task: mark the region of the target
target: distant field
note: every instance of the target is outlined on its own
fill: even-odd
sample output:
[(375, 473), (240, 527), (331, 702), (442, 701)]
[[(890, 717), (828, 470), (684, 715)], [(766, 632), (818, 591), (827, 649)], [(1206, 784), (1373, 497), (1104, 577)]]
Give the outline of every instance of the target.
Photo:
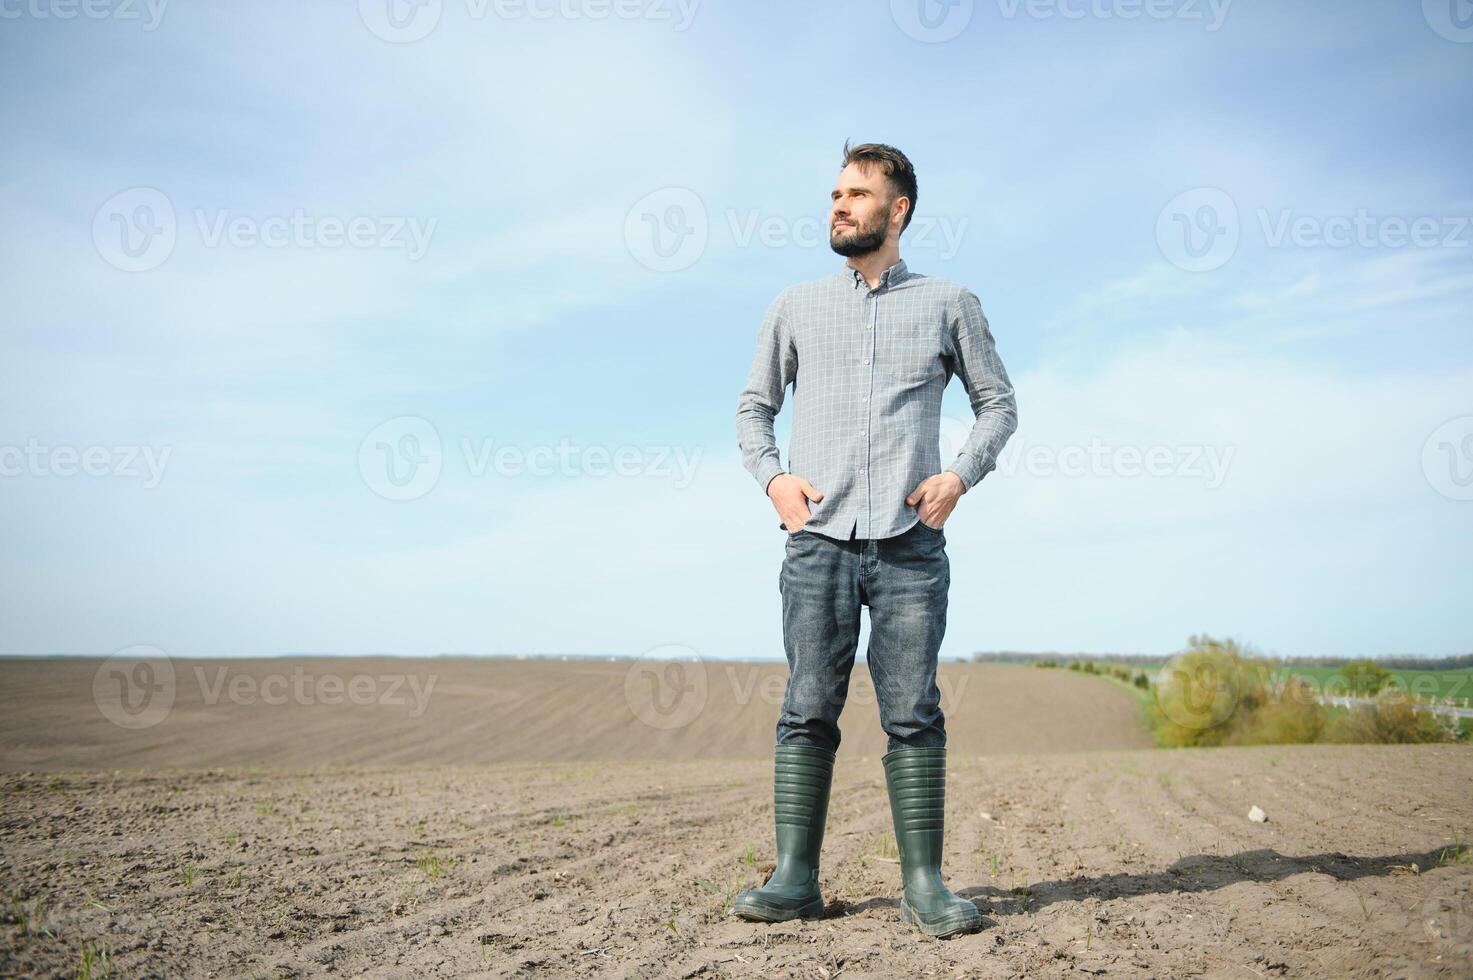
[[(1473, 668), (1455, 670), (1390, 670), (1397, 685), (1414, 694), (1430, 698), (1473, 698)], [(1343, 674), (1335, 667), (1295, 667), (1282, 668), (1285, 675), (1306, 678), (1320, 693), (1347, 694)]]
[[(110, 720), (143, 685), (105, 670), (100, 679), (98, 660), (0, 660), (0, 771), (246, 765), (472, 764), (548, 760), (770, 757), (787, 674), (785, 662), (716, 661), (652, 665), (630, 660), (486, 660), (445, 658), (307, 658), (236, 660), (172, 660), (173, 698), (156, 724), (126, 729)], [(1048, 752), (1152, 746), (1131, 699), (1102, 695), (1096, 681), (1072, 674), (1061, 676), (1019, 665), (942, 663), (937, 676), (951, 747), (959, 753)], [(841, 756), (876, 756), (886, 751), (871, 679), (863, 662), (855, 667), (842, 723)], [(356, 684), (364, 696), (349, 697)]]

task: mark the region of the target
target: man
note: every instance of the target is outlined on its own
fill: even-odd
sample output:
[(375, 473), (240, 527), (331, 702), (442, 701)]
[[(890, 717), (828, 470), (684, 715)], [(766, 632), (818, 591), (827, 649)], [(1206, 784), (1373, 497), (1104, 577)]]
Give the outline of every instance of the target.
[[(861, 605), (870, 607), (868, 663), (889, 748), (883, 760), (904, 886), (900, 917), (928, 934), (942, 936), (979, 929), (982, 920), (974, 903), (952, 894), (940, 877), (944, 811), (946, 735), (936, 680), (937, 658), (945, 627), (950, 574), (943, 527), (959, 498), (990, 472), (1017, 423), (1014, 394), (975, 294), (953, 281), (913, 273), (899, 257), (899, 238), (913, 216), (917, 193), (915, 170), (901, 151), (881, 143), (850, 147), (846, 140), (843, 167), (832, 193), (831, 248), (847, 259), (840, 273), (785, 288), (765, 313), (748, 382), (740, 395), (736, 428), (745, 466), (764, 489), (788, 533), (780, 579), (785, 647), (790, 673), (776, 731), (774, 798), (777, 864), (766, 885), (740, 893), (731, 912), (746, 919), (772, 921), (818, 917), (825, 907), (817, 881), (841, 713), (857, 648)], [(942, 471), (939, 458), (939, 418), (943, 390), (953, 374), (963, 380), (976, 420), (957, 457)], [(782, 468), (772, 426), (791, 383), (794, 407), (788, 471)]]

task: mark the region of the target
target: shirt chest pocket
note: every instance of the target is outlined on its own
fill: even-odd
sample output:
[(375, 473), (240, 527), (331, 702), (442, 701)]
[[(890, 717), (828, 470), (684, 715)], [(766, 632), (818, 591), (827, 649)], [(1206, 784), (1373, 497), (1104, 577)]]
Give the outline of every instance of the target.
[(877, 341), (877, 372), (892, 380), (906, 384), (921, 384), (941, 375), (943, 370), (941, 341), (939, 328), (928, 324), (909, 323), (889, 326)]

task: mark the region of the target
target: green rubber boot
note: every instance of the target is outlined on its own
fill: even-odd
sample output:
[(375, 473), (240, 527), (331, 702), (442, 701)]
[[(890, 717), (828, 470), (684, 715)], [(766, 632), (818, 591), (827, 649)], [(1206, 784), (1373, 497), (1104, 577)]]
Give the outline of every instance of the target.
[(933, 937), (980, 930), (982, 918), (974, 903), (952, 893), (941, 880), (940, 867), (942, 858), (945, 800), (945, 748), (902, 747), (888, 752), (883, 760), (904, 886), (900, 907), (901, 919)]
[(824, 835), (835, 754), (824, 748), (800, 745), (780, 745), (775, 748), (774, 789), (777, 858), (775, 869), (765, 885), (739, 893), (730, 912), (746, 920), (773, 922), (820, 917), (826, 907), (818, 886), (820, 852)]

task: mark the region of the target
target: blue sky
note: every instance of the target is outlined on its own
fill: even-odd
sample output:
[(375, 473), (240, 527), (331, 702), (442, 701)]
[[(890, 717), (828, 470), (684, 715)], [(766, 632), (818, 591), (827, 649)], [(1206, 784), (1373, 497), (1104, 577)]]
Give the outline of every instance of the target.
[[(1018, 393), (1020, 427), (1000, 468), (964, 498), (947, 526), (953, 573), (947, 658), (985, 649), (1171, 653), (1193, 632), (1229, 635), (1282, 655), (1450, 654), (1473, 648), (1473, 186), (1473, 29), (1453, 0), (1385, 4), (1098, 0), (775, 4), (600, 0), (217, 4), (26, 0), (0, 8), (0, 80), (6, 83), (0, 333), (0, 653), (106, 653), (145, 643), (175, 655), (329, 653), (639, 653), (676, 644), (706, 657), (781, 657), (777, 572), (783, 535), (736, 451), (734, 413), (762, 313), (782, 286), (841, 268), (820, 232), (845, 138), (898, 145), (919, 170), (917, 217), (901, 249), (912, 269), (965, 282), (979, 295)], [(953, 381), (942, 443), (959, 444), (969, 413)]]

